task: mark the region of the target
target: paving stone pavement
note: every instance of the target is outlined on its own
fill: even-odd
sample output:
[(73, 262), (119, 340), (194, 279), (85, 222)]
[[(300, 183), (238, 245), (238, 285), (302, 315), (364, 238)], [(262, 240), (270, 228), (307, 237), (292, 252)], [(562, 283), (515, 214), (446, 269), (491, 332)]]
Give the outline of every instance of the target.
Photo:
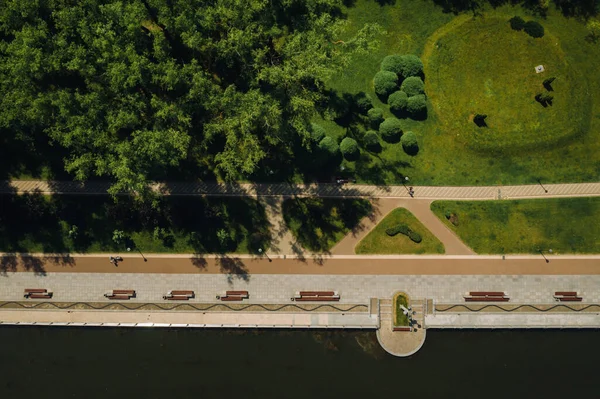
[[(276, 183), (272, 184), (252, 183), (205, 183), (166, 182), (153, 184), (153, 189), (163, 194), (180, 195), (243, 196), (303, 196), (348, 197), (399, 198), (410, 198), (407, 188), (403, 186), (346, 185), (326, 184), (298, 184)], [(509, 186), (416, 186), (414, 198), (425, 199), (506, 199), (575, 196), (600, 196), (600, 183), (569, 183), (565, 184), (540, 184)], [(68, 194), (106, 194), (111, 182), (89, 182), (85, 183), (69, 181), (12, 180), (0, 182), (0, 193), (20, 193), (38, 191), (45, 193)]]
[(131, 302), (158, 302), (168, 290), (195, 290), (196, 296), (193, 302), (217, 302), (215, 296), (225, 290), (249, 290), (250, 296), (248, 303), (291, 303), (290, 299), (297, 290), (336, 290), (340, 292), (342, 303), (355, 303), (368, 304), (370, 298), (391, 298), (394, 292), (401, 290), (407, 292), (414, 299), (432, 298), (437, 303), (464, 303), (463, 296), (466, 291), (507, 291), (512, 303), (553, 303), (553, 293), (559, 290), (580, 292), (584, 303), (600, 303), (600, 275), (441, 275), (305, 275), (265, 274), (249, 275), (244, 279), (236, 275), (218, 275), (162, 274), (72, 273), (49, 273), (44, 276), (27, 273), (8, 273), (0, 278), (0, 301), (23, 300), (23, 289), (28, 288), (46, 288), (54, 291), (53, 301), (75, 302), (80, 301), (91, 302), (108, 301), (102, 294), (113, 289), (136, 289), (137, 297)]

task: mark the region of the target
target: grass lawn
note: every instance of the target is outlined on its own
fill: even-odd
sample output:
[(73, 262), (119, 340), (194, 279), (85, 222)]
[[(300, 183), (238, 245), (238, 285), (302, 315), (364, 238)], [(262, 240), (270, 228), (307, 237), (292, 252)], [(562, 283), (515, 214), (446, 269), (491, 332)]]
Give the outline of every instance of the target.
[(295, 198), (284, 201), (282, 206), (284, 219), (289, 229), (303, 247), (314, 252), (327, 252), (349, 232), (358, 225), (361, 219), (371, 213), (372, 207), (369, 201), (361, 199), (338, 199), (316, 198)]
[(403, 307), (408, 308), (408, 300), (405, 294), (397, 294), (394, 298), (394, 309), (395, 313), (394, 324), (396, 326), (409, 326), (409, 320), (407, 315), (405, 315), (400, 306), (405, 306)]
[[(540, 249), (545, 250), (552, 249), (554, 253), (600, 253), (600, 197), (579, 198), (491, 201), (434, 201), (431, 210), (477, 253), (486, 254), (527, 253), (536, 253)], [(447, 212), (456, 214), (458, 221), (457, 227), (446, 219)]]
[[(356, 246), (356, 254), (431, 254), (429, 253), (441, 254), (445, 253), (443, 244), (409, 211), (404, 208), (397, 208), (391, 212)], [(399, 224), (406, 224), (412, 230), (420, 234), (423, 240), (419, 243), (413, 242), (410, 238), (403, 234), (398, 234), (392, 237), (386, 234), (387, 229)]]
[[(127, 246), (138, 247), (143, 253), (222, 253), (226, 252), (247, 253), (255, 252), (260, 248), (267, 248), (270, 240), (269, 224), (263, 207), (254, 199), (241, 198), (162, 197), (158, 209), (142, 206), (128, 197), (118, 197), (116, 203), (109, 196), (46, 196), (38, 194), (0, 196), (0, 251), (10, 252), (124, 252)], [(114, 230), (122, 230), (128, 238), (118, 244), (113, 239)], [(74, 226), (78, 227), (76, 236), (68, 233)]]
[[(596, 181), (600, 172), (600, 81), (597, 77), (597, 66), (600, 62), (600, 46), (586, 40), (587, 31), (583, 22), (577, 18), (566, 18), (551, 5), (547, 18), (534, 17), (522, 7), (505, 4), (494, 9), (487, 5), (483, 8), (481, 17), (473, 18), (471, 13), (456, 15), (445, 12), (432, 1), (397, 0), (391, 4), (369, 0), (356, 0), (346, 11), (349, 23), (348, 35), (367, 22), (378, 22), (388, 33), (382, 37), (380, 49), (364, 56), (356, 57), (343, 72), (334, 76), (329, 85), (341, 99), (346, 93), (366, 92), (372, 97), (374, 106), (382, 108), (387, 117), (392, 116), (387, 105), (382, 103), (374, 93), (372, 79), (385, 55), (413, 53), (421, 57), (425, 64), (425, 80), (428, 99), (428, 118), (424, 121), (404, 120), (405, 129), (416, 133), (420, 149), (416, 156), (405, 155), (401, 145), (384, 143), (381, 153), (372, 153), (361, 147), (361, 158), (355, 162), (343, 161), (347, 173), (366, 183), (399, 183), (403, 176), (409, 176), (415, 185), (530, 184), (539, 179), (545, 182), (571, 182)], [(340, 139), (347, 135), (360, 139), (366, 127), (360, 117), (350, 121), (319, 121), (330, 135)], [(534, 40), (525, 33), (511, 30), (508, 21), (514, 15), (540, 22), (545, 28), (545, 37)], [(532, 99), (541, 89), (541, 80), (555, 75), (553, 105), (545, 108)], [(478, 129), (468, 118), (475, 112), (487, 114), (489, 127)], [(536, 76), (533, 67), (542, 63), (548, 71)]]

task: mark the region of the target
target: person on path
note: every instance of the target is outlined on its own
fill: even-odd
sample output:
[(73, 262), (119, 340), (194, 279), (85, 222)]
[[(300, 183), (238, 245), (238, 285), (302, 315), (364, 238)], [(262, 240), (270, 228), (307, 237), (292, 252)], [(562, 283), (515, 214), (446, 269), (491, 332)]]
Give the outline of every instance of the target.
[(408, 188), (410, 189), (409, 190), (408, 192), (412, 199), (414, 196), (414, 190), (412, 186)]

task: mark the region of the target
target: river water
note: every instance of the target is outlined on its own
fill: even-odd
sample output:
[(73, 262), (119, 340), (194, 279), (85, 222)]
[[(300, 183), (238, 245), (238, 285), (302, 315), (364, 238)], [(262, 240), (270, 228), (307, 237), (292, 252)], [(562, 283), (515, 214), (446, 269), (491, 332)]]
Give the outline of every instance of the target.
[(391, 357), (380, 348), (373, 332), (323, 331), (241, 331), (233, 330), (24, 327), (2, 326), (0, 330), (0, 398), (9, 399), (40, 395), (50, 399), (59, 398), (199, 398), (384, 398), (534, 398), (545, 399), (563, 397), (600, 398), (600, 331), (428, 331), (425, 345), (416, 355), (406, 359)]

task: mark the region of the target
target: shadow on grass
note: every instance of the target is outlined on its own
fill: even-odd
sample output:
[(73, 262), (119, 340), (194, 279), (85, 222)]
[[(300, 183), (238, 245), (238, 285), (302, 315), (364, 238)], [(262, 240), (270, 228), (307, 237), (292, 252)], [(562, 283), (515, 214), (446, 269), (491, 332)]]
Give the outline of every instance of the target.
[(303, 247), (316, 253), (323, 252), (327, 253), (344, 235), (355, 228), (363, 217), (368, 215), (372, 209), (370, 202), (363, 199), (338, 199), (316, 198), (296, 198), (283, 201), (283, 213), (286, 223), (298, 241)]

